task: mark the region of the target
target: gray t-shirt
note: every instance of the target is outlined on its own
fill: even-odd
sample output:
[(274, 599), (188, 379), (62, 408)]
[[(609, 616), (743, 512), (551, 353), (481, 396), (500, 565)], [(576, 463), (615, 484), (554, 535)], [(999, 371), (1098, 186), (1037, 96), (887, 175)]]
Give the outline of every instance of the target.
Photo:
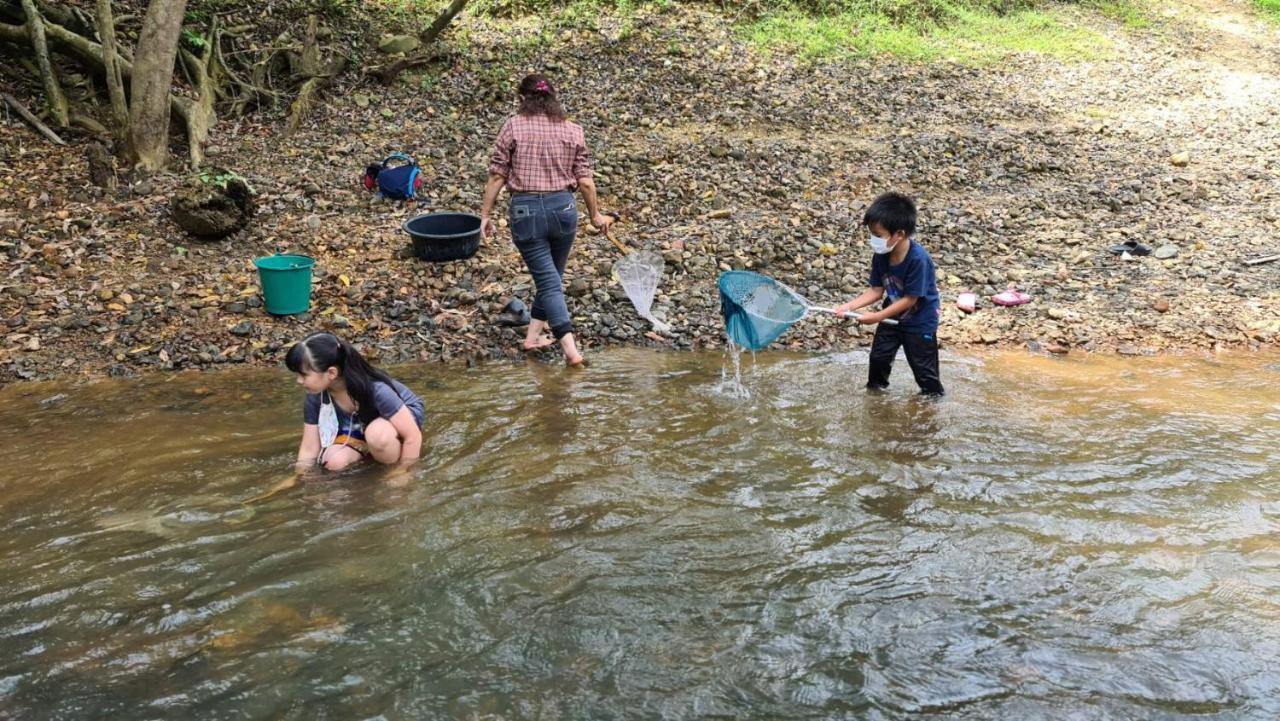
[[(371, 394), (378, 417), (389, 419), (403, 407), (407, 406), (414, 417), (418, 426), (422, 426), (425, 412), (423, 403), (410, 389), (393, 378), (390, 384), (375, 380), (371, 384)], [(323, 394), (306, 394), (303, 411), (304, 423), (314, 425), (318, 423)], [(351, 418), (338, 404), (333, 405), (339, 422), (339, 426), (344, 432), (352, 427)]]

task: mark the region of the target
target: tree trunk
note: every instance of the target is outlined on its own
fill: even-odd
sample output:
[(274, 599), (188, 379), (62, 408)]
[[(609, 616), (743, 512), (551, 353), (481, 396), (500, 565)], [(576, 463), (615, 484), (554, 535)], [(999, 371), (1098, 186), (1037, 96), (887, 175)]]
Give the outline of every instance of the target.
[(170, 111), (170, 95), (178, 43), (187, 0), (151, 0), (145, 15), (136, 50), (132, 72), (128, 154), (136, 169), (146, 173), (156, 172), (164, 168), (168, 160), (168, 138)]
[(48, 52), (44, 29), (44, 22), (33, 0), (22, 0), (22, 7), (25, 15), (27, 31), (35, 54), (45, 91), (47, 105), (51, 115), (58, 126), (66, 128), (69, 124), (69, 114), (67, 101), (62, 91)]
[(433, 42), (451, 22), (456, 15), (462, 11), (469, 0), (453, 0), (436, 18), (431, 25), (420, 37), (423, 44), (427, 45)]
[(96, 0), (98, 30), (101, 41), (107, 85), (113, 123), (112, 133), (118, 150), (124, 148), (128, 137), (129, 116), (127, 102), (124, 89), (123, 76), (116, 54), (116, 42), (114, 21), (111, 0)]

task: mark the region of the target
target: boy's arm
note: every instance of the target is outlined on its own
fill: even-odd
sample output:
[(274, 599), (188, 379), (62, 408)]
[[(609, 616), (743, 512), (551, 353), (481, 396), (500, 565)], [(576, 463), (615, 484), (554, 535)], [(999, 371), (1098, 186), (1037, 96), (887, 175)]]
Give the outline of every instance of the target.
[(916, 296), (904, 296), (882, 310), (861, 315), (858, 319), (860, 323), (869, 325), (879, 323), (886, 319), (895, 317), (905, 312), (915, 305), (918, 299)]
[(867, 290), (852, 300), (833, 309), (837, 316), (842, 316), (847, 313), (869, 305), (881, 299), (884, 294), (884, 287), (872, 287)]

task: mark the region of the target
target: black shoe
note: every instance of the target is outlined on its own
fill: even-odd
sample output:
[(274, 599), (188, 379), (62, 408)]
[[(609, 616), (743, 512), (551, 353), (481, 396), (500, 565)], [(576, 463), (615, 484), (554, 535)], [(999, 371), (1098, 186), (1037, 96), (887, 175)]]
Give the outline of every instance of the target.
[(524, 303), (517, 298), (512, 298), (497, 319), (499, 325), (514, 327), (528, 325), (531, 321), (530, 313)]
[(1140, 242), (1131, 240), (1110, 247), (1109, 250), (1112, 254), (1120, 255), (1126, 252), (1133, 256), (1146, 256), (1151, 254), (1152, 250), (1150, 247)]

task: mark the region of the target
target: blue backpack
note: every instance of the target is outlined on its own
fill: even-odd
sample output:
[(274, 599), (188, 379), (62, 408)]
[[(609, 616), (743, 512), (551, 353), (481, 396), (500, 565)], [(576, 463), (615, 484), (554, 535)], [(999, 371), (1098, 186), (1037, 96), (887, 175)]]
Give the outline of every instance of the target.
[[(376, 188), (380, 195), (386, 198), (396, 200), (414, 200), (421, 185), (419, 166), (412, 157), (404, 153), (396, 152), (386, 157), (381, 164), (371, 164), (366, 169), (362, 184), (371, 191)], [(392, 161), (399, 161), (403, 164), (390, 167)]]

